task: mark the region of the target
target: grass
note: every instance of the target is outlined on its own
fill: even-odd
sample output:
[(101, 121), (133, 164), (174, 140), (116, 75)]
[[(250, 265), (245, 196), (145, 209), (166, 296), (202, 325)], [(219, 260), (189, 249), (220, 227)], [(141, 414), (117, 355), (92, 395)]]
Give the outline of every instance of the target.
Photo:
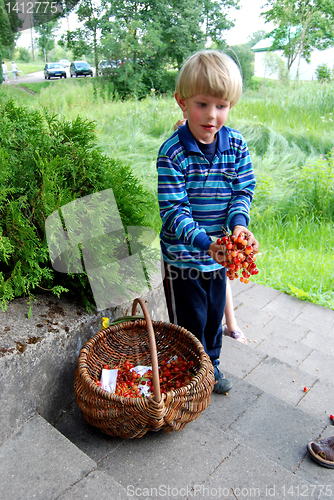
[[(333, 83), (323, 84), (316, 82), (294, 83), (284, 86), (277, 82), (269, 82), (258, 89), (247, 91), (236, 107), (231, 110), (227, 125), (240, 130), (245, 137), (249, 146), (257, 180), (257, 186), (253, 204), (251, 229), (259, 240), (261, 247), (258, 263), (260, 271), (254, 281), (334, 310), (334, 262), (333, 258), (334, 238), (334, 162), (330, 162), (325, 168), (320, 155), (327, 155), (334, 147), (334, 87)], [(140, 101), (133, 99), (123, 101), (110, 99), (109, 89), (98, 85), (94, 80), (72, 81), (68, 79), (29, 86), (38, 94), (32, 96), (12, 87), (5, 90), (19, 100), (25, 99), (27, 106), (43, 109), (67, 119), (73, 119), (79, 114), (86, 119), (95, 121), (99, 147), (107, 154), (130, 165), (136, 175), (146, 187), (156, 193), (156, 159), (158, 150), (163, 141), (172, 133), (174, 124), (181, 117), (181, 113), (172, 97), (158, 97), (153, 94)], [(151, 216), (157, 229), (160, 223), (157, 213)]]
[[(15, 61), (17, 65), (19, 71), (22, 71), (24, 76), (34, 72), (40, 71), (44, 69), (45, 63), (39, 61), (26, 63), (18, 61)], [(5, 61), (7, 66), (8, 70), (11, 70), (11, 61)]]
[(254, 225), (253, 230), (260, 242), (260, 251), (257, 261), (260, 273), (252, 280), (284, 292), (329, 308), (334, 309), (334, 262), (333, 258), (334, 238), (333, 223), (321, 224), (313, 220), (307, 221), (296, 218), (283, 224), (278, 221), (273, 221), (269, 223), (264, 222)]

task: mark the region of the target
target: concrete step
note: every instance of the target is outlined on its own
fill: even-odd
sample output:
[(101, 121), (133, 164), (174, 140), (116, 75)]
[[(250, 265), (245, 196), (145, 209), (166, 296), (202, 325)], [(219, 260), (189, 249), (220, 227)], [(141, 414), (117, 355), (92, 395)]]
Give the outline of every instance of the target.
[[(302, 494), (304, 498), (332, 498), (328, 486), (332, 484), (332, 472), (314, 464), (307, 453), (306, 444), (319, 437), (327, 437), (334, 434), (328, 415), (334, 413), (333, 386), (330, 379), (332, 371), (334, 312), (296, 299), (259, 285), (245, 288), (233, 283), (234, 299), (238, 321), (250, 342), (246, 346), (228, 337), (224, 337), (221, 366), (235, 385), (227, 397), (213, 394), (210, 407), (194, 422), (188, 424), (180, 433), (164, 434), (148, 434), (139, 440), (126, 441), (106, 436), (85, 422), (75, 404), (57, 423), (57, 429), (97, 463), (98, 470), (104, 472), (125, 488), (129, 496), (157, 493), (156, 498), (167, 495), (169, 487), (170, 498), (185, 493), (188, 499), (196, 492), (209, 498), (220, 495), (225, 498), (242, 498), (247, 494), (256, 498), (273, 498), (296, 497)], [(320, 322), (323, 336), (318, 344), (315, 340)], [(305, 385), (309, 390), (304, 393)]]
[[(35, 414), (32, 418), (28, 419), (18, 431), (0, 447), (0, 482), (1, 500), (53, 500), (57, 498), (86, 498), (84, 495), (76, 497), (72, 495), (79, 483), (81, 492), (87, 491), (95, 484), (94, 489), (98, 494), (99, 490), (98, 484), (103, 480), (104, 488), (108, 486), (109, 491), (113, 491), (113, 498), (125, 498), (123, 488), (109, 477), (97, 471), (97, 464), (74, 445), (39, 415)], [(108, 498), (101, 495), (95, 498)], [(68, 491), (71, 491), (70, 497), (68, 497)]]
[[(90, 314), (80, 305), (64, 298), (60, 299), (47, 293), (38, 297), (31, 303), (32, 312), (29, 318), (27, 299), (16, 299), (10, 303), (6, 312), (0, 310), (0, 444), (10, 437), (23, 423), (37, 411), (41, 415), (49, 422), (53, 423), (74, 400), (74, 391), (73, 386), (74, 372), (81, 347), (96, 333), (102, 328), (102, 317), (106, 316), (112, 320), (131, 313), (132, 302), (103, 311)], [(163, 319), (165, 310), (162, 287), (160, 286), (143, 297), (153, 319)]]
[(235, 385), (228, 396), (212, 394), (211, 404), (196, 421), (190, 423), (180, 432), (166, 433), (148, 433), (142, 439), (124, 440), (108, 436), (86, 423), (75, 403), (71, 404), (51, 426), (37, 413), (24, 424), (20, 431), (4, 442), (0, 449), (0, 500), (50, 499), (55, 500), (129, 498), (228, 498), (295, 498), (334, 499), (333, 472), (315, 464), (308, 455), (306, 445), (317, 438), (332, 436), (334, 432), (329, 416), (334, 410), (331, 362), (333, 355), (334, 312), (293, 298), (259, 285), (248, 287), (233, 285), (234, 297), (239, 325), (243, 328), (249, 341), (247, 346), (225, 336), (220, 365)]

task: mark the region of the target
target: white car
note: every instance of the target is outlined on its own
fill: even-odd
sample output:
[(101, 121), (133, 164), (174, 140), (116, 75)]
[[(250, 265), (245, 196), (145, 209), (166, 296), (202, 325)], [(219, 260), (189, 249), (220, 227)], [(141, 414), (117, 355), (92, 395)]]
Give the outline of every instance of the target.
[(65, 67), (69, 67), (70, 65), (70, 61), (69, 61), (66, 59), (62, 59), (58, 62), (61, 64)]

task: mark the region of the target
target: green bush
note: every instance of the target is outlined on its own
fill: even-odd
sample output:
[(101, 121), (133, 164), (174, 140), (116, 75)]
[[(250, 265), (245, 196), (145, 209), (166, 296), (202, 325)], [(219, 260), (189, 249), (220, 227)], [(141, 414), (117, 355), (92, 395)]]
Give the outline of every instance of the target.
[(316, 68), (315, 73), (318, 81), (323, 82), (327, 82), (331, 80), (332, 78), (332, 71), (327, 64), (323, 63), (324, 64), (321, 64)]
[(58, 295), (65, 291), (74, 296), (81, 296), (83, 303), (88, 306), (93, 304), (92, 292), (86, 275), (57, 273), (53, 271), (49, 257), (45, 231), (45, 221), (49, 215), (64, 205), (84, 196), (112, 188), (124, 227), (148, 225), (146, 214), (156, 209), (156, 199), (146, 191), (134, 176), (129, 167), (101, 153), (96, 146), (95, 123), (85, 120), (79, 116), (73, 121), (62, 120), (45, 112), (31, 111), (5, 98), (4, 94), (0, 92), (0, 261), (0, 305), (4, 310), (10, 301), (16, 297), (27, 296), (31, 299), (34, 289), (41, 293), (46, 289)]
[(16, 57), (18, 61), (23, 62), (29, 63), (31, 60), (31, 55), (28, 49), (27, 49), (23, 47), (18, 47), (17, 52), (17, 57)]

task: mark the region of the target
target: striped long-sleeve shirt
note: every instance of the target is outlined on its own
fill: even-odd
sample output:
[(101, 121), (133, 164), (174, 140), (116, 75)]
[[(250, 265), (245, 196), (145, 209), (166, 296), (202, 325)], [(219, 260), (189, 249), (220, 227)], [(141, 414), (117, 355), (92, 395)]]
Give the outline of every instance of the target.
[(247, 226), (250, 220), (249, 211), (255, 186), (255, 178), (247, 145), (242, 135), (235, 130), (224, 126), (217, 135), (217, 149), (211, 165), (199, 148), (187, 125), (180, 127), (160, 148), (157, 161), (158, 175), (158, 198), (162, 223), (160, 237), (163, 260), (177, 267), (193, 268), (206, 272), (222, 268), (209, 255), (207, 251), (212, 241), (211, 236), (218, 237), (222, 236), (222, 226), (228, 229), (238, 224)]

